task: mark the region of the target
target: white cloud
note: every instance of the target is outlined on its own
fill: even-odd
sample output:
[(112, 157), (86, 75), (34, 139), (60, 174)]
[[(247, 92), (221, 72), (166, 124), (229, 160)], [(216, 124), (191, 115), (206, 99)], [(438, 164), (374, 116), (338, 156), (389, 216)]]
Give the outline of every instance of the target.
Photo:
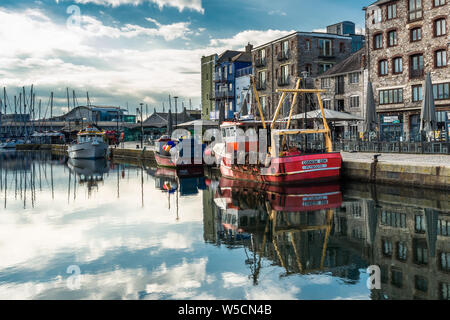
[(222, 278), (224, 282), (224, 288), (227, 288), (243, 287), (249, 283), (249, 280), (247, 276), (238, 274), (231, 272), (227, 272), (222, 274)]
[(151, 297), (159, 298), (161, 294), (169, 295), (169, 299), (191, 299), (200, 293), (195, 291), (195, 289), (199, 289), (205, 283), (207, 278), (206, 273), (207, 258), (201, 258), (189, 263), (185, 260), (180, 264), (169, 269), (164, 263), (151, 275), (151, 283), (147, 284), (146, 289), (146, 293)]
[(293, 286), (288, 287), (284, 286), (280, 286), (280, 284), (275, 282), (271, 281), (266, 281), (258, 286), (252, 287), (246, 290), (246, 299), (251, 300), (297, 300), (296, 296), (301, 292), (300, 288)]
[[(251, 30), (243, 31), (230, 38), (210, 39), (208, 46), (200, 47), (186, 41), (188, 36), (204, 32), (205, 28), (191, 29), (190, 22), (177, 22), (165, 25), (150, 17), (146, 20), (155, 26), (125, 25), (106, 25), (94, 16), (82, 16), (81, 28), (72, 30), (50, 18), (44, 11), (38, 10), (12, 11), (0, 7), (0, 38), (4, 44), (0, 61), (0, 87), (20, 87), (34, 84), (38, 92), (47, 91), (43, 96), (36, 98), (48, 99), (47, 92), (67, 87), (88, 92), (96, 104), (123, 104), (127, 101), (143, 101), (149, 104), (159, 103), (165, 97), (176, 90), (177, 95), (188, 98), (199, 101), (200, 89), (200, 60), (202, 56), (215, 53), (219, 54), (228, 49), (242, 50), (248, 42), (257, 45), (265, 43), (293, 32), (278, 30)], [(176, 49), (165, 47), (163, 41), (184, 40)], [(136, 41), (139, 36), (144, 40), (140, 43)]]
[(210, 46), (219, 46), (224, 47), (230, 49), (241, 49), (245, 47), (249, 42), (255, 46), (261, 45), (274, 40), (295, 32), (295, 30), (288, 31), (276, 30), (268, 29), (270, 30), (248, 30), (240, 32), (231, 38), (213, 39), (210, 40)]
[(99, 5), (116, 7), (123, 5), (133, 5), (135, 6), (140, 5), (146, 2), (154, 4), (158, 6), (161, 11), (165, 7), (172, 7), (176, 8), (181, 12), (184, 10), (190, 10), (198, 12), (204, 14), (205, 10), (202, 6), (202, 0), (75, 0), (76, 3), (83, 4), (91, 3)]
[(286, 12), (279, 10), (271, 10), (273, 11), (269, 11), (268, 14), (271, 15), (276, 15), (285, 16), (287, 15)]
[(326, 28), (317, 28), (319, 29), (314, 29), (313, 32), (326, 33), (327, 32)]

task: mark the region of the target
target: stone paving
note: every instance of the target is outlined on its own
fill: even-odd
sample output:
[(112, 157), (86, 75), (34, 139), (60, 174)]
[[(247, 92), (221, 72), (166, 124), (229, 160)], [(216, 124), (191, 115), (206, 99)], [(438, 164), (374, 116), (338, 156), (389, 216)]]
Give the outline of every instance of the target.
[[(400, 163), (404, 163), (409, 165), (413, 164), (420, 165), (428, 165), (443, 166), (450, 167), (450, 155), (426, 154), (401, 154), (385, 153), (381, 153), (381, 155), (378, 159), (379, 162)], [(374, 157), (375, 153), (362, 153), (358, 152), (354, 153), (346, 152), (341, 152), (344, 161), (351, 161), (372, 162)]]

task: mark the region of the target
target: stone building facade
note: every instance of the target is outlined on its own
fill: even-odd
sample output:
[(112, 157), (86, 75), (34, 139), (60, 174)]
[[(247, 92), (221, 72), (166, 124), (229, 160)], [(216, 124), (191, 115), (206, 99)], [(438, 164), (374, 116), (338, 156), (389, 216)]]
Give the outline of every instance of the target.
[[(254, 48), (252, 52), (252, 56), (254, 71), (258, 92), (265, 117), (271, 119), (278, 104), (281, 95), (275, 91), (279, 89), (295, 88), (297, 77), (304, 77), (304, 73), (309, 77), (316, 77), (330, 69), (336, 64), (349, 56), (352, 52), (352, 38), (349, 36), (343, 36), (334, 34), (311, 32), (296, 32), (281, 38)], [(286, 113), (290, 106), (290, 99), (286, 99), (286, 104), (283, 108), (282, 114)], [(296, 113), (301, 112), (301, 101), (299, 98)]]
[(215, 105), (214, 98), (215, 87), (213, 77), (215, 71), (215, 67), (217, 59), (217, 53), (209, 56), (203, 56), (201, 59), (201, 92), (202, 114), (202, 119), (209, 119), (210, 115), (210, 112), (214, 110)]
[(420, 112), (424, 90), (425, 75), (430, 72), (434, 87), (437, 111), (438, 130), (448, 135), (450, 124), (450, 99), (449, 92), (450, 74), (448, 66), (448, 60), (449, 34), (448, 27), (450, 11), (450, 4), (448, 0), (380, 0), (365, 8), (366, 32), (366, 49), (368, 53), (368, 63), (369, 77), (373, 84), (378, 113), (380, 117), (380, 128), (382, 141), (416, 141), (420, 136)]
[[(366, 59), (365, 50), (361, 49), (323, 74), (319, 76), (315, 79), (315, 87), (326, 91), (322, 95), (324, 107), (336, 111), (349, 113), (364, 118), (365, 116), (365, 109), (368, 75), (368, 71), (365, 67), (365, 63)], [(338, 122), (334, 123), (334, 133), (337, 138), (354, 139), (358, 137), (360, 132), (363, 132), (363, 121), (353, 121), (349, 122)]]

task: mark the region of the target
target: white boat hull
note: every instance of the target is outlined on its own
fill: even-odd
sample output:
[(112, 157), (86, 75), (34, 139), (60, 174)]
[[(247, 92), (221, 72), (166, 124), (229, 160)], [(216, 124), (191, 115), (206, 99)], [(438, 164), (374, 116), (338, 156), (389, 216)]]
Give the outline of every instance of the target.
[(102, 142), (95, 143), (91, 142), (82, 143), (69, 146), (68, 150), (69, 158), (74, 159), (94, 159), (107, 158), (108, 154), (108, 146), (106, 143)]
[(19, 140), (20, 141), (13, 141), (7, 142), (0, 144), (0, 149), (15, 149), (18, 144), (23, 144), (23, 141)]

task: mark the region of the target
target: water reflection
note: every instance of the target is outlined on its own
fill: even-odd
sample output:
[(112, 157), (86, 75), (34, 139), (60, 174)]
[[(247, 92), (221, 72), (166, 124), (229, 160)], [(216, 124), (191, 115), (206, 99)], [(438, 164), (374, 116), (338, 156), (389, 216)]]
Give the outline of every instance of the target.
[[(0, 157), (0, 200), (3, 204), (0, 217), (0, 298), (131, 299), (439, 299), (449, 299), (450, 271), (450, 200), (447, 193), (443, 192), (353, 183), (344, 185), (320, 185), (286, 189), (239, 182), (225, 179), (211, 180), (201, 174), (97, 161), (68, 161), (63, 157), (34, 152), (27, 153), (1, 152)], [(68, 265), (79, 265), (83, 274), (81, 290), (71, 291), (66, 285)], [(366, 285), (367, 275), (366, 268), (370, 265), (379, 265), (381, 269), (381, 290), (369, 290)]]

